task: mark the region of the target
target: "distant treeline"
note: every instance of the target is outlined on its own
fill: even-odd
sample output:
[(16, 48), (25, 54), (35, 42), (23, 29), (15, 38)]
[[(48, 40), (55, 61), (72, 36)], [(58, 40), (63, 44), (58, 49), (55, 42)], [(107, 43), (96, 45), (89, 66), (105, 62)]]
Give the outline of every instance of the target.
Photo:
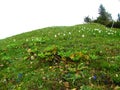
[(84, 19), (84, 22), (89, 23), (91, 22), (98, 23), (102, 24), (108, 27), (115, 28), (120, 28), (120, 15), (118, 12), (118, 19), (115, 21), (113, 20), (111, 14), (107, 12), (103, 5), (101, 4), (99, 7), (99, 17), (98, 15), (97, 19), (94, 20), (92, 19), (88, 16), (87, 15)]

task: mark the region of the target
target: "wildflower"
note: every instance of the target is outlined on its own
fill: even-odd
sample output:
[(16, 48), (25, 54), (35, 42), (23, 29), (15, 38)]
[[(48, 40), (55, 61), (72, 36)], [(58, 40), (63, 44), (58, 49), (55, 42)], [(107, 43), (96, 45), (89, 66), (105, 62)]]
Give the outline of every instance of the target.
[(95, 35), (95, 33), (92, 34)]
[(109, 31), (108, 35), (112, 34), (110, 33)]
[(61, 80), (59, 81), (60, 85), (63, 81)]
[(114, 90), (120, 90), (120, 86), (115, 86)]
[(71, 32), (68, 33), (71, 35)]
[(20, 82), (23, 76), (23, 75), (24, 74), (20, 73), (19, 72), (17, 80), (16, 81), (16, 82)]
[(41, 40), (39, 38), (35, 38), (37, 42), (38, 41)]
[(28, 42), (28, 39), (26, 39), (26, 42)]
[(36, 58), (33, 56), (31, 56), (31, 60), (34, 60)]
[(117, 77), (118, 77), (118, 74), (114, 75)]
[(53, 66), (48, 67), (51, 69), (52, 67)]
[(95, 29), (93, 30), (98, 31), (100, 29)]
[(14, 43), (16, 40), (17, 39), (13, 39)]
[(1, 64), (0, 63), (0, 67), (3, 67), (5, 65)]
[(101, 33), (101, 30), (97, 31), (100, 33)]
[(60, 33), (57, 34), (60, 35)]
[(7, 82), (6, 78), (2, 81), (5, 83)]
[(58, 35), (54, 35), (55, 39), (57, 36)]
[(82, 36), (83, 37), (85, 37), (84, 33)]
[(38, 54), (34, 54), (35, 58), (37, 55)]
[(97, 78), (97, 76), (95, 75), (92, 77), (95, 81)]
[(89, 77), (89, 79), (90, 81), (92, 77)]
[(34, 41), (33, 37), (32, 40), (33, 41)]
[(70, 89), (73, 90), (78, 90), (76, 88), (72, 88), (74, 89)]
[(23, 74), (21, 73), (19, 73), (18, 76), (18, 78), (22, 78)]
[(33, 51), (30, 49), (27, 50), (28, 54), (29, 53)]
[(33, 62), (30, 62), (31, 65)]
[(47, 79), (45, 78), (47, 77), (42, 77), (43, 80)]

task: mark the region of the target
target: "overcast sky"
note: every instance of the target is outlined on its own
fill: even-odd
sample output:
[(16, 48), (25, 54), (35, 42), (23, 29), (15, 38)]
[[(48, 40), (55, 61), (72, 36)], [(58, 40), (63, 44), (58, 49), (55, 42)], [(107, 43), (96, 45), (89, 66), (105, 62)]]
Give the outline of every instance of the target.
[(84, 22), (84, 17), (89, 15), (92, 19), (92, 17), (95, 18), (98, 16), (98, 9), (101, 3), (107, 9), (105, 10), (112, 14), (113, 19), (117, 19), (117, 14), (120, 13), (120, 0), (0, 0), (0, 39), (4, 38), (17, 34), (45, 27), (52, 26), (65, 26), (79, 24)]

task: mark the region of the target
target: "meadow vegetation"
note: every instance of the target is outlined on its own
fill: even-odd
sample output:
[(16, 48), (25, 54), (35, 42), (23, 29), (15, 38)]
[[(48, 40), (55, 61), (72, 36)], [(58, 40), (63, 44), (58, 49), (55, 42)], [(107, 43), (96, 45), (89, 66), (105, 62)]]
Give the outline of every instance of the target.
[(0, 40), (0, 90), (120, 90), (120, 29), (115, 29), (107, 28), (101, 24), (89, 23), (91, 24), (86, 24), (71, 26), (63, 26), (49, 27), (32, 31), (30, 32), (20, 34), (15, 36)]

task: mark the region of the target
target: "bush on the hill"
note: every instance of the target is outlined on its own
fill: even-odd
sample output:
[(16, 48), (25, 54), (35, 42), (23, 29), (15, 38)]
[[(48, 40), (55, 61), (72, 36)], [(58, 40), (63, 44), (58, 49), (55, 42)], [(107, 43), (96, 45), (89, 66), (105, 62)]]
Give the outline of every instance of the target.
[(120, 28), (120, 22), (113, 22), (115, 23), (111, 22), (107, 25), (105, 26), (110, 27), (114, 26), (112, 27), (114, 28)]

